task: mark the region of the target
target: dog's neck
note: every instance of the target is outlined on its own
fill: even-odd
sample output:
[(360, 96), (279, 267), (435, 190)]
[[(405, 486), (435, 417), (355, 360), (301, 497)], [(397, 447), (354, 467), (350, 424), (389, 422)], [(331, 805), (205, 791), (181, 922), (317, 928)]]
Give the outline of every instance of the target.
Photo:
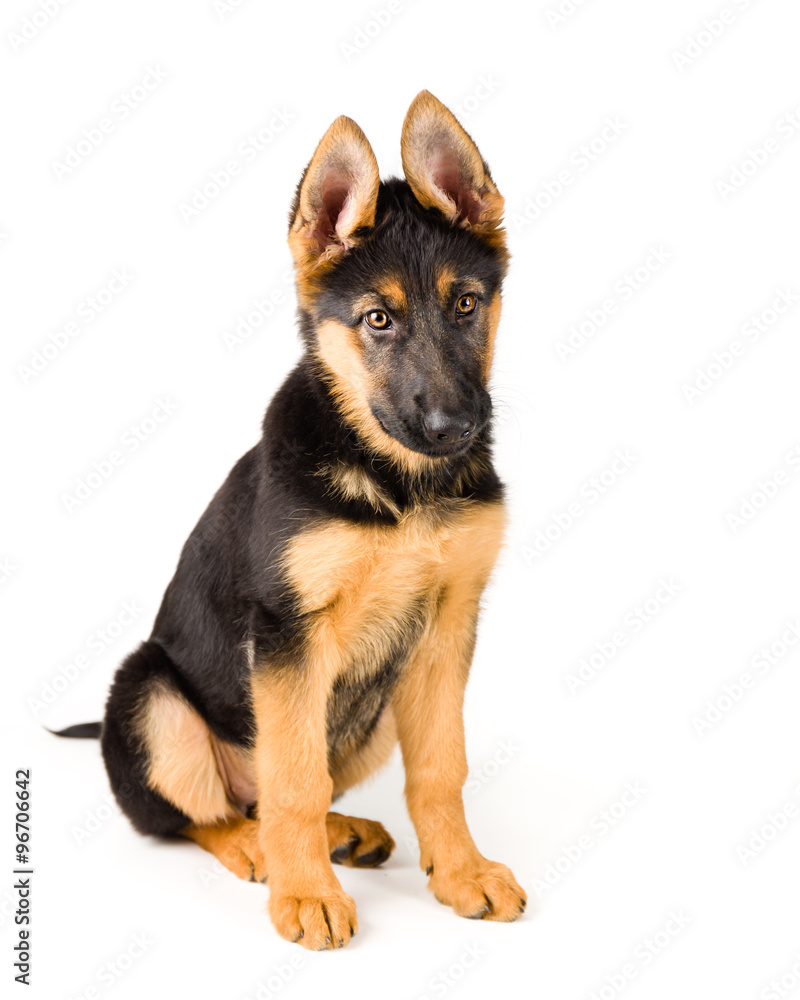
[[(418, 468), (404, 466), (371, 448), (341, 413), (325, 377), (306, 354), (275, 399), (280, 408), (283, 442), (272, 440), (272, 448), (282, 450), (284, 459), (303, 471), (310, 489), (320, 489), (328, 496), (369, 516), (370, 512), (379, 520), (393, 520), (416, 507), (473, 499), (496, 500), (502, 496), (502, 486), (492, 465), (490, 426), (485, 427), (475, 438), (470, 448), (459, 455), (437, 459)], [(270, 421), (271, 406), (265, 419), (265, 440), (268, 444), (275, 424)]]

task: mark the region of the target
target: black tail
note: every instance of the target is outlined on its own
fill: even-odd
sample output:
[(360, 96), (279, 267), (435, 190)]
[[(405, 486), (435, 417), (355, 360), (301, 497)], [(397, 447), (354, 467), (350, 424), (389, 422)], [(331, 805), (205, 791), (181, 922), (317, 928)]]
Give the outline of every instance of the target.
[(99, 739), (101, 735), (102, 722), (95, 722), (93, 723), (77, 724), (58, 731), (48, 730), (54, 735), (64, 737), (90, 739)]

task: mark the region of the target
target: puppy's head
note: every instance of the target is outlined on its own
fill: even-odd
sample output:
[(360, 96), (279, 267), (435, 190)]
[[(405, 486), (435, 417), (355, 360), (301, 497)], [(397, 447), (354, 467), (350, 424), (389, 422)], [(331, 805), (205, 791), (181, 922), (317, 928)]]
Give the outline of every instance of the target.
[(406, 179), (381, 183), (374, 154), (359, 125), (344, 116), (336, 120), (323, 138), (301, 180), (291, 214), (289, 242), (295, 263), (304, 337), (343, 414), (368, 447), (411, 470), (464, 453), (477, 441), (492, 412), (487, 386), (500, 307), (500, 289), (508, 258), (501, 221), (504, 203), (475, 144), (445, 106), (424, 90), (410, 106), (402, 131), (401, 150)]

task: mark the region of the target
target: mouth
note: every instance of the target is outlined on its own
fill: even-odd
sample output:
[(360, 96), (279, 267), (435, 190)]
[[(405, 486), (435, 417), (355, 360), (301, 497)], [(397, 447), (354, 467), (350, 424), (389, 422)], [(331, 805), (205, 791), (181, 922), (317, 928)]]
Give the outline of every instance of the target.
[(428, 443), (423, 447), (415, 448), (417, 450), (431, 457), (441, 458), (454, 457), (464, 454), (469, 450), (473, 443), (473, 438), (463, 442), (457, 442), (436, 444)]

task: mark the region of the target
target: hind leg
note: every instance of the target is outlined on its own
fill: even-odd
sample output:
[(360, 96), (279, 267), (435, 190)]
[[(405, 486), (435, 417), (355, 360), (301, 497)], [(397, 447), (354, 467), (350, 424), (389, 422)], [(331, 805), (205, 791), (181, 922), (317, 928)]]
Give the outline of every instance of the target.
[(257, 820), (240, 817), (215, 825), (201, 826), (191, 824), (181, 831), (182, 835), (194, 841), (201, 847), (212, 854), (230, 871), (243, 880), (254, 882), (267, 882), (267, 875), (263, 855), (258, 842), (258, 829), (259, 825)]
[(176, 688), (174, 667), (166, 653), (157, 643), (148, 640), (126, 659), (115, 676), (106, 709), (101, 738), (102, 751), (112, 789), (121, 807), (139, 832), (161, 836), (177, 835), (189, 824), (211, 825), (240, 815), (229, 799), (225, 784), (219, 772), (209, 729), (200, 715)]
[[(259, 821), (240, 816), (218, 824), (208, 825), (189, 824), (180, 832), (217, 858), (228, 870), (241, 879), (252, 882), (267, 882), (268, 874), (259, 840)], [(393, 840), (381, 824), (375, 821), (343, 816), (337, 813), (329, 812), (326, 818), (326, 830), (331, 861), (353, 867), (376, 867), (386, 860), (395, 846)]]

